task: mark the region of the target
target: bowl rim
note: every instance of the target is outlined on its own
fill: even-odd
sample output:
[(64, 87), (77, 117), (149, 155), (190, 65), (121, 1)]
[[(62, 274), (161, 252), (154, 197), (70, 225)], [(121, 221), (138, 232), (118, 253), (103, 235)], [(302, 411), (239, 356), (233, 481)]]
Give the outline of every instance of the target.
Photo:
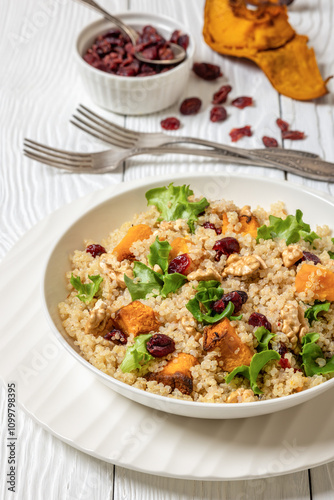
[[(176, 24), (175, 29), (180, 29), (189, 35), (189, 45), (186, 52), (187, 56), (183, 61), (169, 71), (136, 79), (136, 77), (123, 76), (105, 72), (92, 66), (85, 61), (79, 50), (79, 43), (81, 39), (87, 37), (87, 31), (91, 28), (95, 28), (106, 23), (113, 24), (103, 17), (92, 22), (84, 26), (79, 32), (75, 41), (75, 56), (81, 65), (87, 70), (91, 70), (93, 74), (98, 75), (110, 80), (121, 81), (137, 81), (151, 81), (166, 77), (171, 74), (175, 74), (175, 72), (185, 69), (184, 63), (193, 59), (195, 52), (195, 42), (191, 33), (177, 20), (168, 16), (146, 12), (130, 11), (123, 11), (114, 15), (121, 18), (134, 17), (142, 17), (147, 16), (148, 20), (153, 18), (153, 24), (155, 19), (173, 23)], [(103, 30), (98, 30), (95, 36), (103, 32)], [(143, 23), (144, 26), (149, 23)]]
[[(320, 384), (301, 392), (268, 400), (241, 403), (212, 403), (183, 400), (160, 395), (142, 390), (120, 381), (98, 369), (81, 356), (65, 339), (55, 324), (50, 313), (46, 300), (46, 292), (47, 284), (46, 280), (47, 270), (54, 252), (60, 242), (77, 223), (99, 207), (108, 203), (110, 199), (116, 199), (131, 191), (145, 187), (149, 188), (160, 182), (169, 183), (185, 177), (186, 173), (176, 175), (159, 177), (154, 180), (148, 179), (142, 179), (134, 185), (128, 185), (118, 186), (117, 192), (98, 202), (88, 209), (63, 229), (50, 249), (43, 267), (40, 289), (42, 309), (49, 325), (58, 340), (72, 356), (98, 376), (105, 380), (110, 388), (114, 384), (123, 390), (117, 392), (124, 396), (124, 391), (161, 403), (161, 411), (172, 412), (164, 408), (166, 404), (176, 407), (203, 409), (216, 409), (217, 414), (221, 409), (225, 414), (234, 413), (235, 408), (244, 409), (265, 408), (280, 406), (277, 411), (285, 409), (284, 402), (293, 400), (297, 402), (289, 407), (297, 406), (299, 400), (305, 398), (305, 393), (310, 395), (307, 400), (312, 399), (313, 392), (319, 395), (334, 386), (334, 377)], [(329, 195), (303, 185), (284, 180), (244, 174), (240, 175), (233, 173), (227, 176), (235, 179), (246, 178), (270, 184), (275, 183), (275, 187), (289, 186), (298, 191), (304, 191), (330, 203), (334, 206), (334, 198)], [(256, 415), (261, 416), (274, 411), (263, 411), (250, 416), (242, 415), (233, 418), (250, 418)], [(193, 172), (191, 177), (207, 177), (208, 173)], [(216, 176), (226, 178), (225, 173)], [(213, 418), (220, 418), (218, 414)], [(141, 403), (150, 406), (149, 404)]]

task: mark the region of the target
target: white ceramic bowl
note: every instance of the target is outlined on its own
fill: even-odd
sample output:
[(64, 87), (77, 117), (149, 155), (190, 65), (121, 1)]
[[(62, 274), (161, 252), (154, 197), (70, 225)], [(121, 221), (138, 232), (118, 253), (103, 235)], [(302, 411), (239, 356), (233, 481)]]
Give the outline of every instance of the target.
[(97, 105), (117, 113), (129, 115), (141, 115), (156, 112), (171, 106), (179, 99), (185, 89), (191, 68), (194, 54), (194, 41), (187, 29), (176, 20), (168, 17), (147, 13), (126, 12), (117, 15), (125, 22), (138, 30), (149, 24), (155, 27), (167, 40), (176, 28), (189, 35), (189, 46), (187, 50), (187, 58), (176, 67), (164, 73), (146, 77), (125, 77), (106, 73), (91, 66), (83, 60), (83, 56), (92, 45), (97, 36), (107, 32), (114, 25), (105, 19), (99, 20), (85, 27), (80, 33), (77, 39), (75, 53), (79, 71), (86, 89), (92, 99)]
[(141, 182), (137, 188), (117, 187), (117, 193), (106, 201), (88, 210), (70, 226), (56, 242), (47, 260), (44, 276), (42, 291), (43, 308), (52, 330), (60, 342), (76, 359), (94, 373), (104, 383), (117, 392), (135, 401), (154, 408), (179, 415), (201, 418), (223, 419), (228, 418), (242, 418), (270, 413), (288, 408), (308, 400), (334, 386), (334, 378), (316, 387), (293, 395), (271, 400), (239, 404), (197, 403), (168, 398), (143, 391), (125, 384), (101, 372), (81, 357), (72, 339), (66, 333), (62, 325), (58, 312), (57, 304), (65, 299), (68, 293), (65, 284), (65, 272), (69, 270), (69, 255), (76, 249), (83, 248), (83, 239), (91, 239), (98, 242), (124, 222), (131, 219), (134, 214), (146, 209), (145, 193), (148, 189), (168, 184), (174, 180), (176, 185), (189, 184), (197, 194), (213, 199), (226, 198), (234, 201), (240, 206), (247, 204), (255, 206), (259, 204), (265, 208), (269, 208), (271, 203), (278, 199), (284, 201), (290, 213), (294, 213), (298, 207), (304, 211), (304, 219), (314, 227), (319, 223), (333, 226), (334, 214), (334, 202), (323, 193), (319, 195), (307, 189), (282, 181), (254, 178), (243, 176), (211, 176), (191, 173), (191, 182), (188, 177), (176, 176), (172, 179), (161, 179), (154, 182)]

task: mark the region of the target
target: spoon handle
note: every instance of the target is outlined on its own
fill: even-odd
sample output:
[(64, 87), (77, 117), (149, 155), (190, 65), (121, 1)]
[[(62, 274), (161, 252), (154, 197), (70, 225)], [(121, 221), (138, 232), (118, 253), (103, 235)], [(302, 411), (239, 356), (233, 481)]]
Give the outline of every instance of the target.
[(123, 21), (119, 18), (111, 15), (93, 0), (76, 0), (76, 1), (89, 7), (101, 14), (103, 17), (112, 22), (119, 28), (126, 33), (129, 37), (133, 45), (135, 46), (138, 35), (135, 30), (123, 23)]

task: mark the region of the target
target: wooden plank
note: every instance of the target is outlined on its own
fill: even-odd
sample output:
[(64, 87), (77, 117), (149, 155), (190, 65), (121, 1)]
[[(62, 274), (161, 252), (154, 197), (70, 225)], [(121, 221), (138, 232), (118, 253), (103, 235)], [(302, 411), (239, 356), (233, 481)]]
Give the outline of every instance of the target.
[(310, 500), (307, 471), (277, 478), (261, 479), (249, 481), (237, 481), (219, 482), (183, 480), (159, 477), (140, 473), (116, 467), (114, 499), (135, 500), (248, 500), (276, 500), (280, 499), (289, 500)]
[(310, 475), (312, 482), (312, 500), (332, 500), (334, 497), (334, 462), (331, 463), (320, 467), (315, 468), (310, 471)]

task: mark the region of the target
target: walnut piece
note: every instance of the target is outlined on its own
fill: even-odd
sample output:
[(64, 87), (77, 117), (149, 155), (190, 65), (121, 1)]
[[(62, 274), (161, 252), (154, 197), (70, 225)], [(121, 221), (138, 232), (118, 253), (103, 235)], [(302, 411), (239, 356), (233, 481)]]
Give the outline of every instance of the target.
[(256, 399), (254, 395), (254, 393), (251, 389), (247, 389), (239, 388), (231, 393), (228, 397), (226, 401), (226, 403), (238, 403), (255, 401)]
[(85, 326), (85, 334), (92, 334), (97, 336), (102, 334), (107, 328), (108, 323), (110, 319), (110, 312), (107, 304), (103, 300), (99, 299), (96, 303), (94, 307), (90, 312), (90, 315)]
[(248, 276), (252, 274), (260, 268), (265, 269), (267, 268), (267, 266), (263, 259), (257, 255), (252, 255), (242, 256), (233, 254), (228, 257), (224, 271), (222, 276), (224, 277), (228, 275), (239, 276)]
[(252, 217), (251, 207), (249, 205), (245, 205), (240, 211), (240, 217)]
[(194, 336), (195, 340), (198, 341), (201, 337), (202, 336), (201, 332), (198, 332), (193, 326), (189, 325), (188, 321), (186, 316), (183, 316), (181, 320), (181, 323), (185, 331), (190, 335)]
[(303, 257), (303, 253), (301, 249), (298, 245), (289, 245), (282, 253), (282, 257), (283, 263), (285, 267), (289, 268), (294, 265), (297, 261)]
[(187, 275), (188, 280), (191, 281), (195, 280), (199, 281), (203, 281), (212, 280), (221, 281), (221, 276), (219, 272), (212, 268), (209, 268), (204, 270), (202, 269), (198, 269), (194, 271)]
[(114, 269), (111, 264), (107, 262), (103, 259), (100, 263), (100, 265), (101, 269), (109, 276), (111, 280), (114, 280), (118, 283), (116, 284), (125, 290), (126, 286), (124, 279), (124, 274), (126, 274), (129, 278), (133, 279), (133, 273), (132, 268), (128, 265), (130, 264), (123, 264), (119, 266), (120, 267)]
[(304, 313), (302, 308), (298, 305), (296, 301), (288, 301), (285, 305), (281, 311), (281, 317), (283, 321), (282, 332), (287, 335), (291, 343), (294, 350), (296, 349), (298, 342), (308, 331), (308, 327), (304, 317)]

